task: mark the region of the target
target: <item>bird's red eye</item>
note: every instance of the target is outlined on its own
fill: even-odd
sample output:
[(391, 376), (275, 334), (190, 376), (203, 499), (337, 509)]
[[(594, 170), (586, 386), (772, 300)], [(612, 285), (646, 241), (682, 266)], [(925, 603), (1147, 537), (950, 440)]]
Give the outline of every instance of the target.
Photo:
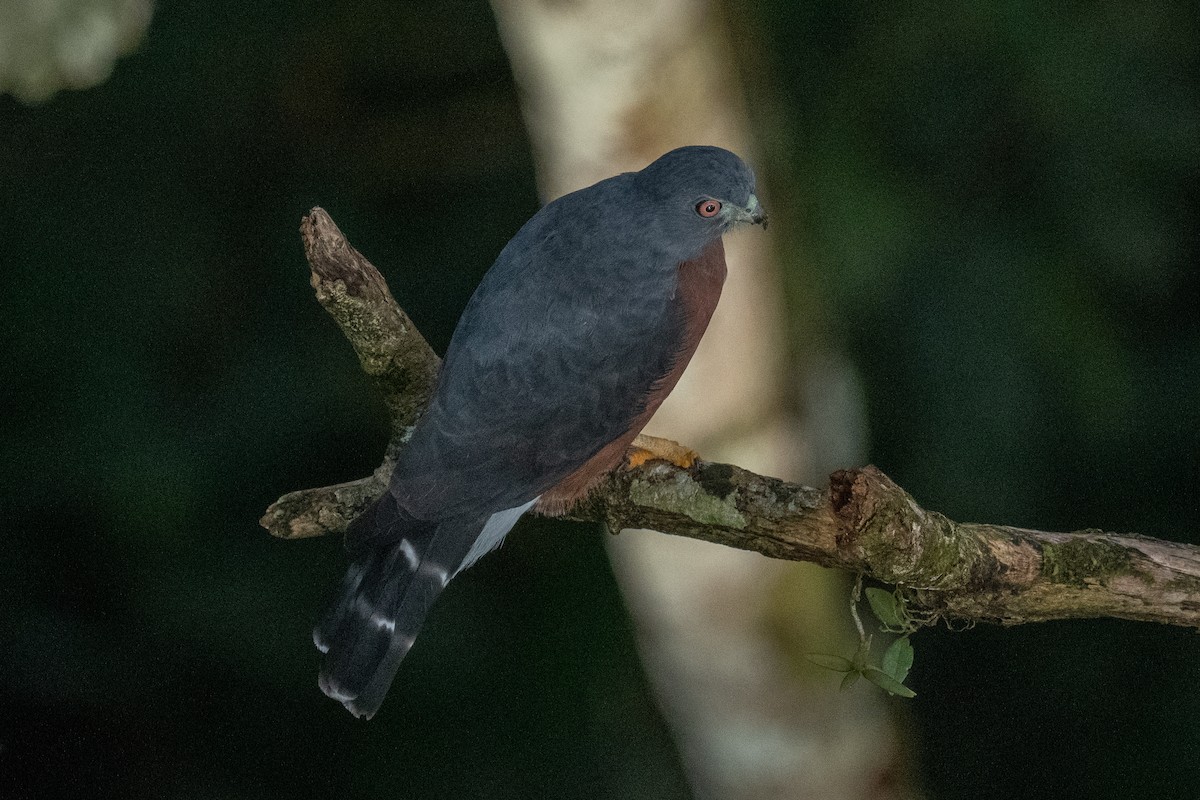
[(710, 199), (699, 202), (696, 206), (696, 211), (701, 217), (710, 218), (716, 215), (720, 211), (722, 207), (721, 203), (715, 200)]

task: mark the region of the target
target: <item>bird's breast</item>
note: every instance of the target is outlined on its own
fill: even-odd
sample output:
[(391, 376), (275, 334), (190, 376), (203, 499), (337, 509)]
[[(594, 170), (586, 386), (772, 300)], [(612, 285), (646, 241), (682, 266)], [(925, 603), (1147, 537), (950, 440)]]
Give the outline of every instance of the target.
[(685, 320), (682, 348), (686, 353), (684, 364), (690, 359), (706, 329), (719, 300), (727, 272), (722, 239), (718, 239), (701, 252), (697, 258), (681, 263), (678, 272), (678, 297)]
[(678, 323), (670, 327), (676, 332), (668, 342), (648, 342), (647, 346), (665, 346), (671, 348), (670, 358), (663, 360), (667, 365), (662, 374), (651, 386), (622, 431), (571, 474), (541, 496), (537, 507), (544, 513), (561, 513), (587, 494), (606, 474), (620, 464), (628, 447), (645, 426), (676, 384), (696, 350), (717, 305), (727, 272), (722, 241), (718, 239), (710, 245), (696, 258), (680, 263), (671, 304)]

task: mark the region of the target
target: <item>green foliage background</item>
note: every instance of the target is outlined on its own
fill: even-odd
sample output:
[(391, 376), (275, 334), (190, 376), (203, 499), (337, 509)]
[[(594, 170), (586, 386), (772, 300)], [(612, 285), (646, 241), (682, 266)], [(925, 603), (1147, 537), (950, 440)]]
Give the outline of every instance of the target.
[[(537, 207), (531, 164), (508, 68), (485, 3), (215, 2), (160, 5), (144, 45), (102, 86), (31, 107), (0, 97), (0, 324), (8, 354), (3, 384), (0, 594), (0, 796), (241, 797), (686, 797), (677, 759), (646, 688), (597, 532), (527, 523), (502, 551), (450, 586), (377, 720), (362, 726), (318, 693), (308, 628), (342, 568), (337, 541), (272, 542), (255, 520), (281, 491), (358, 477), (376, 464), (387, 433), (382, 411), (341, 337), (312, 300), (295, 230), (301, 213), (320, 203), (387, 276), (397, 297), (440, 351), (470, 291), (505, 241)], [(739, 56), (762, 88), (752, 109), (777, 178), (800, 203), (773, 210), (776, 224), (812, 271), (835, 335), (858, 363), (867, 391), (872, 459), (927, 506), (955, 517), (1055, 529), (1097, 526), (1195, 542), (1200, 490), (1200, 283), (1197, 266), (1200, 123), (1195, 4), (823, 4), (763, 0), (741, 5)], [(919, 634), (910, 711), (926, 791), (938, 798), (1191, 796), (1200, 782), (1196, 636), (1187, 631), (1109, 621)], [(792, 304), (806, 307), (810, 282), (797, 271)]]

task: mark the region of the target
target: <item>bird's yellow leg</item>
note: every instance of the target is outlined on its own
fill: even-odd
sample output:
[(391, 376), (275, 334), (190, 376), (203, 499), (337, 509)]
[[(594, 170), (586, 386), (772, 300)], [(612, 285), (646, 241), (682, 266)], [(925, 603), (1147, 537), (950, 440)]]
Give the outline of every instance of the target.
[(699, 457), (697, 452), (683, 445), (671, 440), (643, 434), (639, 434), (632, 443), (626, 454), (628, 468), (634, 468), (653, 460), (664, 460), (682, 468), (690, 468)]

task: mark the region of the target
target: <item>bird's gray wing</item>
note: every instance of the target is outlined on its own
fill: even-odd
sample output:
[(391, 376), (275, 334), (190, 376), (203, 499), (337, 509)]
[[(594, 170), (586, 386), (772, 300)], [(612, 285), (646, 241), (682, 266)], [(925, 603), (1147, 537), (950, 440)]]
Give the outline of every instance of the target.
[[(434, 398), (395, 471), (391, 489), (406, 511), (423, 518), (490, 512), (523, 505), (562, 479), (627, 430), (644, 407), (652, 386), (672, 369), (685, 324), (674, 294), (678, 265), (663, 263), (651, 246), (628, 233), (638, 222), (622, 216), (635, 213), (615, 185), (609, 198), (594, 189), (584, 197), (568, 196), (540, 211), (510, 243), (476, 290), (453, 337)], [(610, 215), (611, 227), (594, 225), (595, 214)]]

